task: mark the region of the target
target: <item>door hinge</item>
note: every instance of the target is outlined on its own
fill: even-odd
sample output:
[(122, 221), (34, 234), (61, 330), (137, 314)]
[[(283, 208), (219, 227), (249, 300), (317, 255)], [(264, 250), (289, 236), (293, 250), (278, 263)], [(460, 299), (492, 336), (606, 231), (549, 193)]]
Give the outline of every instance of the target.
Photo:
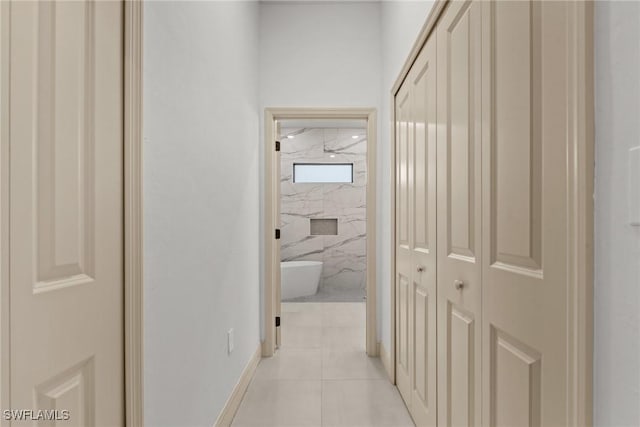
[(278, 152), (280, 151), (280, 141), (275, 141), (275, 151)]
[(276, 327), (280, 327), (281, 323), (280, 316), (276, 316), (275, 319), (275, 325)]
[(280, 239), (280, 229), (275, 229), (275, 239)]

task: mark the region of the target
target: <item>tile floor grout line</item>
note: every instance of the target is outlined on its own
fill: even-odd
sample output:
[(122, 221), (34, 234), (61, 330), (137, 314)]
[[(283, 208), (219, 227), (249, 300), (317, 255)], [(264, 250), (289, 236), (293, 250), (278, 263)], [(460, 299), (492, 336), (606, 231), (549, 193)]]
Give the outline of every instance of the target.
[[(290, 307), (302, 313), (315, 311), (315, 315), (307, 316), (303, 314), (299, 319), (306, 321), (311, 317), (319, 315), (320, 342), (318, 347), (283, 347), (274, 358), (273, 363), (269, 365), (267, 373), (274, 376), (271, 380), (273, 384), (290, 384), (283, 388), (277, 387), (263, 386), (259, 393), (285, 393), (286, 396), (313, 378), (304, 378), (304, 374), (310, 366), (308, 357), (313, 353), (314, 357), (319, 357), (319, 387), (315, 389), (319, 391), (319, 418), (313, 418), (323, 426), (332, 420), (339, 424), (348, 420), (354, 425), (364, 425), (350, 410), (352, 404), (343, 401), (339, 404), (331, 395), (325, 403), (324, 389), (336, 391), (349, 384), (357, 390), (370, 390), (378, 397), (373, 400), (357, 392), (353, 404), (371, 414), (375, 400), (379, 403), (380, 396), (389, 396), (386, 378), (375, 377), (369, 359), (365, 358), (348, 356), (358, 354), (363, 356), (367, 353), (361, 344), (351, 348), (344, 348), (354, 344), (353, 340), (357, 335), (340, 333), (346, 326), (328, 326), (336, 323), (336, 316), (339, 316), (338, 323), (343, 322), (356, 317), (354, 313), (346, 314), (341, 309), (336, 312), (329, 304), (316, 307), (301, 305), (297, 307)], [(264, 408), (256, 407), (254, 402), (250, 405), (241, 405), (244, 418), (251, 424), (274, 416), (282, 421), (293, 416), (300, 423), (300, 416), (308, 417), (312, 414), (305, 410), (304, 397), (300, 392), (294, 392), (292, 403), (288, 396), (286, 401), (290, 403), (283, 406)], [(391, 421), (397, 424), (404, 424), (409, 416), (403, 402), (401, 407), (395, 404), (389, 405), (388, 410), (380, 414), (387, 421), (376, 420), (387, 423)], [(256, 387), (263, 381), (255, 378), (255, 373), (248, 388)], [(348, 378), (354, 372), (362, 372), (362, 378)], [(326, 378), (329, 371), (337, 367), (333, 378)], [(282, 355), (286, 353), (294, 355), (292, 359), (285, 358), (283, 363)], [(292, 378), (280, 378), (291, 374)], [(392, 398), (396, 402), (398, 395)], [(302, 374), (302, 378), (294, 378)], [(289, 365), (290, 361), (296, 365)]]

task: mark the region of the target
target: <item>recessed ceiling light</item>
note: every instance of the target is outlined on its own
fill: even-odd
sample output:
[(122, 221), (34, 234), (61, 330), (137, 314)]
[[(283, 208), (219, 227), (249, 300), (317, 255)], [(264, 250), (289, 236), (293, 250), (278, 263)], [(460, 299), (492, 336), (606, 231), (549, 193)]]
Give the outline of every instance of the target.
[(352, 135), (353, 140), (354, 139), (357, 139), (358, 137), (358, 135)]
[(287, 135), (288, 140), (289, 139), (293, 139), (294, 137), (294, 135)]
[(336, 157), (335, 154), (331, 154), (330, 157), (331, 158), (335, 158)]

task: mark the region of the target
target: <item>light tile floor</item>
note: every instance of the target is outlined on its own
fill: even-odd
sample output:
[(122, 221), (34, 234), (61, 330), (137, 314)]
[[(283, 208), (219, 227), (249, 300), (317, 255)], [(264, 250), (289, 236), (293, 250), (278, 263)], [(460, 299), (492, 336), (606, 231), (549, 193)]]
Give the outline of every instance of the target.
[(379, 359), (368, 357), (365, 352), (365, 303), (282, 303), (282, 346), (274, 357), (262, 359), (233, 421), (232, 426), (393, 426), (414, 426), (397, 390), (389, 381)]

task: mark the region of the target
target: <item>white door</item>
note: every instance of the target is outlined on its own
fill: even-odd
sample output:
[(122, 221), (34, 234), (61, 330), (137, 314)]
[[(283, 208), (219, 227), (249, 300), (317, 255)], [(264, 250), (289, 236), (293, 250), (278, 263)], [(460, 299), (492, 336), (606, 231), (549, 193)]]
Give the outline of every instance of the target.
[(409, 151), (410, 155), (410, 208), (412, 212), (410, 230), (410, 237), (412, 280), (410, 290), (410, 318), (412, 333), (410, 337), (411, 381), (411, 414), (417, 425), (435, 425), (437, 410), (436, 382), (437, 378), (437, 337), (436, 330), (437, 284), (436, 179), (436, 159), (437, 155), (436, 132), (436, 90), (436, 36), (432, 35), (418, 56), (408, 77), (412, 94), (411, 124), (413, 128), (413, 136), (410, 140), (413, 144)]
[(395, 324), (396, 334), (396, 380), (397, 386), (407, 406), (411, 408), (411, 356), (410, 337), (412, 332), (410, 316), (410, 307), (411, 285), (413, 278), (412, 265), (410, 225), (411, 221), (410, 194), (411, 190), (410, 181), (410, 162), (411, 158), (410, 151), (413, 145), (413, 126), (411, 122), (411, 110), (410, 83), (406, 79), (395, 98), (396, 166), (396, 239), (395, 251), (396, 265), (395, 291), (396, 307), (396, 320)]
[(568, 95), (572, 81), (567, 78), (569, 11), (572, 2), (496, 1), (482, 3), (483, 107), (483, 302), (483, 424), (495, 426), (557, 426), (570, 424), (569, 415), (574, 409), (567, 398), (573, 385), (568, 348), (574, 348), (570, 331), (573, 324), (568, 303), (568, 198), (569, 170), (567, 153), (569, 136)]
[(123, 425), (123, 171), (122, 167), (123, 145), (123, 8), (120, 2), (56, 2), (12, 2), (10, 6), (10, 325), (11, 408), (19, 409), (56, 409), (69, 411), (70, 421), (64, 425), (87, 426), (116, 426)]
[(436, 303), (436, 148), (436, 38), (431, 36), (419, 55), (396, 98), (396, 125), (397, 191), (396, 222), (397, 226), (396, 261), (397, 340), (396, 355), (397, 384), (415, 422), (419, 425), (435, 425), (437, 412), (436, 377)]
[(481, 335), (482, 331), (481, 292), (482, 229), (481, 212), (482, 207), (481, 154), (481, 6), (480, 1), (450, 2), (438, 24), (438, 187), (438, 414), (438, 425), (455, 426), (481, 425)]

